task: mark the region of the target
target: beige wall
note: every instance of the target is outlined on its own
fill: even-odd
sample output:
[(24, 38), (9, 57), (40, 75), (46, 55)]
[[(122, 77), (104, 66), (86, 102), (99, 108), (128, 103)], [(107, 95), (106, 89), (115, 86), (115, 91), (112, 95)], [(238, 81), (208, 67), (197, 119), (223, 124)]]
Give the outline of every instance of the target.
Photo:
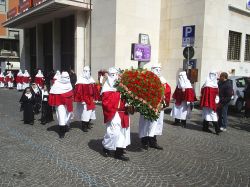
[(176, 80), (178, 72), (182, 70), (184, 57), (183, 57), (182, 36), (182, 30), (183, 26), (195, 25), (195, 54), (194, 58), (197, 59), (197, 66), (199, 69), (199, 75), (202, 56), (203, 35), (204, 17), (205, 0), (189, 0), (187, 4), (182, 0), (162, 0), (161, 11), (161, 20), (160, 37), (159, 60), (162, 64), (162, 74), (167, 80), (173, 91), (176, 85)]
[(158, 62), (159, 39), (160, 19), (160, 14), (161, 0), (117, 0), (116, 29), (116, 66), (122, 68), (122, 69), (129, 68), (132, 66), (136, 68), (138, 67), (138, 61), (130, 61), (131, 51), (131, 43), (138, 43), (140, 33), (148, 34), (150, 39), (151, 49), (151, 62)]
[[(246, 0), (226, 0), (220, 1), (206, 0), (206, 2), (204, 28), (202, 59), (201, 84), (205, 81), (206, 77), (210, 70), (216, 70), (219, 72), (224, 71), (232, 75), (240, 75), (250, 76), (250, 62), (244, 62), (245, 42), (245, 35), (250, 33), (250, 17), (233, 11), (228, 8), (229, 4), (238, 8), (244, 11), (250, 12), (246, 8)], [(228, 38), (229, 30), (240, 32), (242, 33), (241, 54), (241, 59), (238, 61), (227, 61)], [(235, 69), (235, 74), (232, 74), (232, 69)]]
[(116, 36), (115, 38), (116, 20), (116, 0), (93, 0), (92, 3), (93, 3), (92, 20), (92, 36), (91, 40), (92, 46), (92, 63), (91, 61), (92, 74), (95, 79), (97, 79), (97, 72), (101, 69), (106, 69), (115, 65), (115, 42)]

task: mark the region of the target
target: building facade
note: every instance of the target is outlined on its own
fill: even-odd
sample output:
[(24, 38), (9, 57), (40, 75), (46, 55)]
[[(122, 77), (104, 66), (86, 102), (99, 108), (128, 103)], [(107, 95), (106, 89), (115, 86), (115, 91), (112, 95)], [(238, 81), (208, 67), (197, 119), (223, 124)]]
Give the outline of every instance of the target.
[[(16, 71), (20, 68), (20, 64), (19, 41), (19, 32), (21, 32), (17, 29), (10, 28), (6, 28), (1, 25), (0, 26), (0, 70), (1, 72), (5, 72), (9, 70)], [(0, 0), (0, 22), (2, 23), (6, 21), (7, 21), (8, 13), (9, 10), (18, 5), (18, 0), (7, 1), (5, 0)]]
[(26, 68), (32, 72), (36, 69), (40, 68), (47, 72), (53, 69), (65, 70), (74, 69), (80, 77), (84, 65), (91, 65), (92, 75), (97, 78), (97, 71), (114, 66), (124, 69), (132, 67), (137, 68), (139, 62), (131, 60), (131, 44), (139, 42), (139, 33), (148, 35), (151, 47), (151, 62), (160, 62), (162, 66), (162, 74), (168, 81), (173, 88), (176, 84), (178, 72), (183, 70), (183, 26), (194, 26), (195, 30), (193, 49), (194, 47), (194, 67), (187, 67), (197, 69), (198, 77), (194, 85), (197, 95), (210, 70), (215, 70), (219, 72), (225, 71), (232, 75), (241, 75), (250, 76), (250, 10), (247, 6), (248, 0), (222, 0), (218, 1), (206, 0), (104, 0), (20, 0), (17, 13), (13, 8), (7, 21), (2, 24), (6, 27), (23, 29), (23, 37), (20, 41), (21, 45), (21, 69)]

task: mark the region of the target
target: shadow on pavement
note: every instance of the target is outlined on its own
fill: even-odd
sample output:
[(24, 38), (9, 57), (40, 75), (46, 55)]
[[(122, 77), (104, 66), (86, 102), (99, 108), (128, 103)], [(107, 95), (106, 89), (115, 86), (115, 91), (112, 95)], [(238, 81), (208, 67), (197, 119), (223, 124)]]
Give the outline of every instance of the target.
[(140, 146), (141, 146), (141, 141), (139, 137), (138, 133), (133, 133), (133, 132), (130, 134), (131, 138), (131, 143), (126, 149), (127, 151), (134, 152), (142, 152), (142, 150)]
[(59, 136), (59, 125), (54, 125), (52, 126), (47, 128), (47, 131), (53, 131), (57, 133)]
[(103, 152), (102, 139), (91, 139), (88, 143), (88, 147), (93, 150), (97, 152), (101, 155), (103, 155)]
[(77, 128), (81, 130), (82, 130), (81, 122), (77, 121), (74, 121), (70, 123), (70, 128)]
[[(140, 146), (141, 145), (140, 140), (140, 138), (139, 138), (137, 133), (131, 133), (131, 143), (128, 147), (127, 145), (126, 151), (135, 152), (141, 152), (142, 150)], [(103, 155), (103, 149), (102, 140), (104, 139), (93, 139), (88, 142), (88, 147), (93, 150), (97, 152), (102, 155)]]

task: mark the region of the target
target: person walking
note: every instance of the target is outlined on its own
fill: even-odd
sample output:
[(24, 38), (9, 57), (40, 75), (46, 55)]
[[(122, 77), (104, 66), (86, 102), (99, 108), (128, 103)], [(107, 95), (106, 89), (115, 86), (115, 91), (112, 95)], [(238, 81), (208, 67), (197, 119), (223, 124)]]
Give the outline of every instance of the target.
[(34, 82), (41, 90), (43, 88), (44, 84), (45, 81), (44, 76), (41, 70), (38, 70), (38, 72), (35, 77)]
[(73, 111), (73, 93), (72, 86), (70, 82), (70, 78), (68, 72), (62, 72), (61, 77), (57, 80), (55, 82), (52, 87), (50, 91), (49, 98), (49, 105), (51, 106), (55, 106), (56, 114), (58, 122), (59, 128), (59, 138), (64, 138), (66, 130), (67, 131), (68, 131), (71, 117), (72, 117)]
[(73, 88), (73, 90), (77, 81), (77, 76), (73, 69), (71, 69), (69, 74), (70, 76), (70, 80)]
[(84, 132), (88, 132), (88, 129), (91, 129), (90, 122), (91, 120), (95, 120), (96, 119), (95, 110), (95, 100), (96, 102), (98, 93), (97, 88), (94, 80), (91, 76), (90, 74), (90, 70), (89, 66), (85, 66), (83, 70), (83, 74), (76, 83), (74, 91), (74, 102), (76, 102), (76, 106), (74, 118), (82, 122), (82, 129)]
[(42, 90), (42, 97), (41, 114), (41, 124), (45, 125), (47, 123), (51, 121), (53, 121), (53, 113), (52, 108), (48, 103), (49, 94), (49, 90), (47, 86), (48, 85), (44, 85), (43, 89)]
[(23, 76), (23, 90), (27, 87), (31, 86), (30, 85), (31, 78), (30, 75), (27, 70), (25, 70)]
[(171, 92), (171, 88), (170, 87), (163, 76), (161, 76), (161, 65), (159, 64), (153, 64), (151, 67), (151, 71), (156, 75), (158, 76), (161, 82), (164, 87), (164, 96), (162, 99), (162, 109), (160, 113), (160, 115), (158, 119), (154, 121), (152, 121), (145, 119), (143, 115), (140, 115), (139, 124), (139, 138), (141, 139), (142, 147), (143, 149), (148, 150), (148, 147), (150, 147), (161, 150), (164, 148), (158, 145), (156, 136), (162, 135), (163, 126), (164, 112), (164, 108), (168, 106), (169, 106)]
[(0, 74), (0, 88), (4, 88), (5, 86), (5, 77), (2, 71)]
[(181, 123), (181, 126), (185, 128), (186, 126), (186, 120), (190, 117), (193, 106), (193, 102), (197, 100), (195, 94), (194, 90), (187, 76), (185, 71), (179, 73), (178, 81), (177, 86), (172, 96), (174, 100), (175, 98), (175, 102), (174, 104), (170, 115), (175, 119), (174, 125)]
[(20, 69), (16, 77), (16, 83), (18, 92), (19, 91), (23, 90), (23, 74), (21, 69)]
[(217, 110), (218, 114), (218, 120), (219, 126), (221, 131), (225, 131), (227, 130), (228, 122), (227, 117), (228, 107), (230, 102), (232, 98), (233, 93), (233, 89), (231, 80), (228, 79), (228, 75), (226, 72), (222, 72), (220, 75), (218, 86), (219, 88), (219, 102)]
[(106, 133), (102, 142), (103, 147), (103, 151), (106, 156), (111, 156), (111, 151), (115, 151), (114, 157), (120, 160), (127, 161), (130, 159), (124, 155), (124, 150), (130, 143), (130, 123), (129, 114), (125, 112), (126, 108), (126, 101), (122, 99), (120, 94), (115, 87), (115, 84), (118, 79), (118, 70), (113, 67), (108, 70), (108, 76), (102, 88), (101, 94), (102, 96), (102, 106), (104, 118), (104, 122), (106, 125)]
[(215, 71), (211, 71), (204, 84), (201, 90), (201, 96), (200, 105), (202, 109), (203, 127), (202, 129), (203, 131), (211, 133), (212, 132), (209, 128), (209, 122), (212, 122), (214, 126), (216, 134), (219, 135), (220, 130), (218, 124), (218, 119), (216, 110), (217, 106), (215, 105), (219, 103), (219, 93), (217, 79), (217, 74)]
[(247, 81), (246, 85), (246, 89), (244, 91), (245, 108), (245, 112), (244, 117), (249, 118), (250, 116), (250, 78), (248, 78)]
[(26, 87), (28, 88), (24, 88), (26, 89), (24, 90), (19, 102), (21, 103), (21, 111), (23, 111), (23, 118), (24, 124), (28, 124), (33, 125), (34, 123), (34, 107), (35, 99), (32, 93), (31, 94), (31, 89), (30, 87)]
[(14, 77), (11, 71), (8, 71), (8, 75), (7, 73), (6, 78), (7, 87), (10, 89), (14, 88), (13, 87)]

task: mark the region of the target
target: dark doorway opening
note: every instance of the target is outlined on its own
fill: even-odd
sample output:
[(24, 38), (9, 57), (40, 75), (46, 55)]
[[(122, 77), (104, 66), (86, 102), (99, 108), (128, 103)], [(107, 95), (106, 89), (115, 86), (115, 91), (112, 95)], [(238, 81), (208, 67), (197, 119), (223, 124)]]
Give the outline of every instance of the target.
[(34, 28), (36, 27), (32, 28), (28, 31), (30, 31), (30, 74), (32, 78), (32, 82), (33, 80), (33, 79), (36, 73), (37, 64), (36, 59), (36, 28)]
[(71, 69), (74, 69), (74, 47), (75, 49), (74, 42), (74, 38), (75, 26), (74, 15), (72, 15), (61, 19), (61, 70), (70, 72)]
[(52, 22), (50, 22), (43, 25), (43, 41), (44, 63), (44, 75), (47, 77), (50, 72), (52, 72), (53, 68), (53, 39), (52, 26)]

